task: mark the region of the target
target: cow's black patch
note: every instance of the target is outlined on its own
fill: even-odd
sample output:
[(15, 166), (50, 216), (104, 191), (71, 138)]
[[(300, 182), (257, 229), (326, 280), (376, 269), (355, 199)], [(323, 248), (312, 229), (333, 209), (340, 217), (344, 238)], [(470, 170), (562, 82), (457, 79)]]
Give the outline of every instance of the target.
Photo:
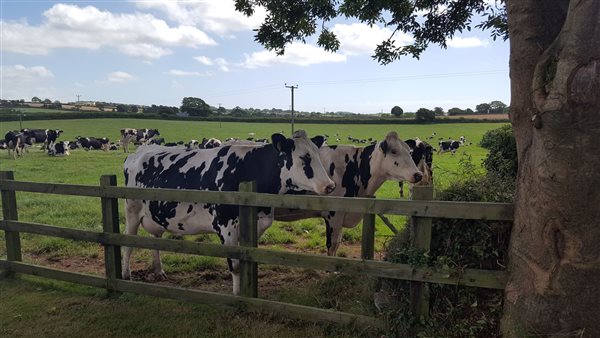
[(336, 145), (332, 145), (328, 147), (332, 149), (334, 150), (337, 149), (338, 146)]
[(346, 153), (346, 157), (348, 159), (344, 172), (342, 179), (342, 187), (347, 189), (346, 190), (343, 196), (348, 197), (353, 197), (357, 196), (360, 187), (356, 184), (356, 180), (358, 176), (359, 169), (356, 161), (350, 161), (348, 156)]
[(312, 167), (311, 166), (311, 158), (309, 154), (304, 154), (306, 155), (300, 156), (300, 158), (302, 161), (304, 173), (305, 173), (306, 177), (310, 179), (314, 177), (314, 172)]
[(332, 178), (333, 177), (335, 170), (335, 164), (333, 162), (330, 165), (329, 170), (329, 174)]
[(187, 213), (191, 213), (193, 209), (193, 205), (190, 204), (187, 210)]
[(166, 229), (169, 225), (169, 219), (175, 217), (176, 212), (176, 208), (179, 202), (152, 201), (149, 201), (149, 209), (151, 214), (152, 220), (158, 224)]
[(359, 173), (361, 182), (364, 190), (368, 185), (371, 175), (370, 161), (375, 147), (373, 144), (364, 148), (360, 156)]
[(293, 183), (291, 178), (288, 178), (286, 181), (286, 188), (287, 188), (289, 193), (294, 192), (292, 191), (297, 191), (299, 187)]

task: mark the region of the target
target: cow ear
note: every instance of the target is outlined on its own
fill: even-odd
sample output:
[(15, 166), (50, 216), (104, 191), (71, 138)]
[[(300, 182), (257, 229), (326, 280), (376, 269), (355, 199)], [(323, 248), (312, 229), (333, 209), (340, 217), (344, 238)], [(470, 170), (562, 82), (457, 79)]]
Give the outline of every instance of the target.
[(282, 134), (276, 133), (271, 136), (272, 143), (275, 148), (278, 152), (284, 152), (286, 147), (286, 141), (287, 139)]
[(320, 136), (316, 136), (312, 138), (311, 137), (311, 141), (318, 147), (316, 148), (321, 148), (325, 141), (324, 137), (319, 135)]
[(386, 140), (385, 140), (381, 142), (379, 146), (380, 150), (385, 154), (387, 154), (388, 148), (388, 144)]
[(412, 139), (409, 139), (404, 142), (412, 149), (414, 149), (416, 146), (416, 141)]

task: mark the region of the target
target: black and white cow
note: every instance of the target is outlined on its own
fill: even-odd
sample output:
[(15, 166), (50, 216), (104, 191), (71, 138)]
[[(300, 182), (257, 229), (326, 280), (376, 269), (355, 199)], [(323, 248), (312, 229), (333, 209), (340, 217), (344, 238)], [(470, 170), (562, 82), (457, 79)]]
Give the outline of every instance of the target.
[(191, 149), (201, 149), (200, 146), (201, 142), (197, 140), (193, 139), (191, 141), (186, 144), (186, 148)]
[(28, 130), (23, 131), (25, 132), (13, 131), (8, 131), (5, 135), (5, 141), (8, 151), (8, 156), (11, 157), (11, 150), (13, 159), (24, 156), (24, 150), (26, 146), (31, 146), (34, 139), (33, 133)]
[[(383, 183), (388, 180), (400, 180), (415, 183), (422, 179), (422, 175), (413, 162), (408, 145), (399, 139), (396, 132), (390, 132), (383, 141), (364, 147), (359, 147), (347, 145), (329, 146), (324, 146), (319, 149), (319, 156), (329, 175), (338, 187), (331, 195), (333, 196), (358, 197), (372, 196)], [(326, 242), (328, 255), (332, 256), (336, 254), (337, 249), (341, 241), (343, 228), (354, 228), (362, 219), (363, 215), (358, 213), (307, 211), (284, 209), (275, 209), (275, 219), (282, 221), (294, 221), (314, 217), (321, 217), (325, 219), (327, 240)]]
[(161, 145), (166, 142), (164, 138), (152, 138), (146, 143), (151, 144)]
[(204, 137), (202, 143), (200, 147), (204, 149), (210, 149), (219, 147), (223, 144), (222, 143), (219, 139), (214, 138), (206, 139)]
[(448, 141), (440, 141), (439, 144), (438, 154), (446, 152), (450, 152), (453, 156), (457, 150), (460, 146), (461, 145), (460, 141), (450, 140)]
[(70, 155), (70, 152), (69, 141), (61, 141), (59, 142), (53, 142), (48, 145), (48, 155), (53, 156), (66, 156)]
[(54, 130), (50, 129), (32, 129), (26, 128), (21, 130), (22, 133), (27, 133), (30, 137), (31, 143), (41, 143), (43, 144), (41, 148), (43, 150), (48, 150), (48, 146), (53, 142), (56, 142), (57, 139), (63, 131), (58, 129)]
[[(180, 147), (166, 147), (151, 145), (139, 148), (135, 154), (129, 155), (124, 164), (125, 185), (129, 187), (187, 189), (219, 191), (236, 191), (241, 181), (257, 181), (257, 192), (265, 193), (280, 194), (295, 190), (305, 190), (321, 194), (331, 193), (335, 188), (335, 184), (328, 176), (320, 160), (318, 149), (307, 137), (305, 132), (299, 132), (289, 139), (278, 133), (272, 136), (272, 145), (256, 146), (237, 145), (225, 146), (219, 148), (190, 150)], [(217, 233), (222, 243), (228, 245), (238, 245), (238, 207), (230, 205), (170, 202), (126, 199), (125, 203), (126, 221), (126, 234), (136, 234), (140, 224), (147, 231), (156, 237), (161, 237), (165, 231), (183, 235), (205, 232)], [(258, 230), (259, 236), (270, 226), (273, 220), (272, 208), (259, 208), (258, 217)], [(227, 260), (233, 276), (233, 294), (239, 294), (239, 260)], [(131, 248), (124, 247), (123, 279), (130, 278), (130, 263)], [(155, 251), (153, 257), (153, 269), (156, 274), (164, 277), (159, 252)]]
[(126, 128), (121, 130), (121, 143), (123, 146), (124, 152), (129, 152), (128, 147), (130, 142), (132, 141), (138, 144), (149, 144), (149, 141), (156, 136), (160, 136), (160, 132), (156, 129), (140, 129)]
[(137, 134), (137, 129), (127, 128), (125, 128), (120, 130), (120, 136), (121, 134), (120, 142), (123, 146), (124, 152), (128, 154), (128, 148), (129, 142), (134, 141), (136, 140)]
[(80, 147), (87, 151), (88, 150), (100, 150), (108, 151), (110, 144), (109, 139), (105, 137), (101, 138), (89, 137), (85, 137), (77, 136), (76, 141)]
[[(433, 180), (432, 165), (434, 148), (429, 144), (417, 138), (406, 140), (405, 142), (411, 150), (411, 156), (416, 166), (423, 174), (423, 178), (417, 183), (413, 184), (409, 183), (409, 188), (412, 192), (412, 185), (422, 186), (433, 185)], [(400, 196), (404, 197), (403, 182), (399, 181), (399, 188)]]

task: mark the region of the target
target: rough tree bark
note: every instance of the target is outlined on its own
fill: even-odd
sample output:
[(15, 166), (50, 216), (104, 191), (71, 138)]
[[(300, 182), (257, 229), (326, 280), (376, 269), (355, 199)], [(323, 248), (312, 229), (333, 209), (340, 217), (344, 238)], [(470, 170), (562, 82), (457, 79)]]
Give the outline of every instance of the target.
[(516, 207), (509, 257), (510, 280), (506, 288), (502, 332), (509, 337), (530, 335), (600, 337), (600, 210), (600, 152), (598, 146), (600, 139), (600, 0), (507, 0), (510, 38), (511, 116), (518, 148), (519, 172), (515, 203)]

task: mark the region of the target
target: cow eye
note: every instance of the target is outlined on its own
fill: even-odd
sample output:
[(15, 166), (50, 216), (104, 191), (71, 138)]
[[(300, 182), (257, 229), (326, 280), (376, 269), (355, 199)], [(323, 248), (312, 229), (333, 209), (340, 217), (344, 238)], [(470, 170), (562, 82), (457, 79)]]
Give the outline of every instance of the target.
[(395, 154), (393, 155), (397, 154), (397, 151), (396, 150), (391, 150), (391, 154)]

